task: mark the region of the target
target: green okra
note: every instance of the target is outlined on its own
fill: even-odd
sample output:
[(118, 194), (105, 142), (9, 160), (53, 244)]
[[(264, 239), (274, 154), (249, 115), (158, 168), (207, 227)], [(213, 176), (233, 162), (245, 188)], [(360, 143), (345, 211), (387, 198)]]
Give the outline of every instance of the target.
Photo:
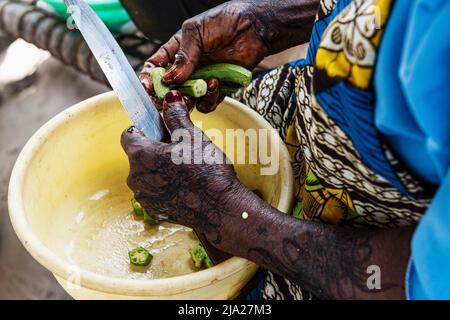
[(145, 210), (138, 201), (134, 198), (132, 198), (131, 201), (132, 206), (134, 211), (136, 215), (144, 218), (144, 222), (148, 223), (150, 225), (155, 225), (159, 224), (159, 221), (149, 216)]
[(250, 82), (252, 78), (252, 74), (251, 71), (241, 66), (227, 63), (220, 63), (211, 65), (198, 69), (191, 75), (190, 79), (206, 79), (215, 78), (222, 82), (228, 82), (237, 84), (241, 86), (247, 86)]
[(214, 266), (213, 262), (211, 260), (208, 256), (204, 248), (199, 244), (189, 250), (192, 259), (196, 268), (209, 268)]
[(132, 203), (133, 210), (137, 216), (139, 216), (143, 217), (145, 211), (139, 202), (137, 202), (135, 198), (132, 198), (131, 201), (131, 205)]
[(130, 263), (137, 266), (145, 266), (149, 265), (153, 258), (153, 255), (146, 249), (142, 247), (138, 247), (128, 252), (129, 260), (130, 258)]
[(240, 88), (236, 88), (224, 85), (221, 84), (219, 88), (219, 92), (223, 94), (232, 94), (236, 93), (239, 89)]
[(168, 85), (164, 84), (162, 80), (166, 71), (166, 69), (161, 67), (156, 67), (151, 70), (150, 74), (151, 80), (153, 84), (153, 89), (156, 95), (159, 99), (164, 99), (166, 94), (170, 91), (170, 87)]
[(210, 256), (206, 256), (205, 261), (204, 259), (204, 264), (206, 268), (210, 268), (214, 266), (213, 262), (212, 261), (209, 257)]
[(250, 82), (252, 78), (252, 72), (238, 65), (226, 63), (222, 63), (220, 64), (214, 64), (196, 70), (186, 82), (170, 86), (166, 85), (162, 80), (167, 70), (161, 67), (156, 67), (149, 73), (153, 84), (153, 89), (157, 97), (162, 100), (171, 89), (178, 90), (185, 95), (197, 98), (205, 96), (207, 92), (207, 85), (206, 80), (213, 78), (218, 79), (221, 83), (219, 89), (220, 92), (224, 94), (234, 94), (239, 88), (227, 85), (225, 83), (234, 84), (241, 86), (247, 86)]
[(193, 80), (188, 80), (181, 84), (175, 85), (172, 88), (179, 91), (184, 94), (191, 97), (198, 98), (206, 95), (207, 91), (207, 84), (205, 80), (201, 79), (197, 79)]
[(145, 222), (150, 225), (152, 226), (157, 225), (159, 224), (159, 220), (153, 219), (150, 215), (149, 216), (145, 210), (144, 211), (144, 222)]

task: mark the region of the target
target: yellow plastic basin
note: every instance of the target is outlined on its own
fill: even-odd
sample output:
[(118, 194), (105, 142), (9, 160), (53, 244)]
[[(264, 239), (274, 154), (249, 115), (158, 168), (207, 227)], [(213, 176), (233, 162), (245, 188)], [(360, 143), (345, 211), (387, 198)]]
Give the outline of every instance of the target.
[[(133, 193), (125, 185), (129, 167), (127, 158), (120, 145), (120, 137), (123, 130), (131, 124), (128, 117), (114, 93), (110, 92), (84, 101), (66, 110), (52, 119), (33, 135), (22, 151), (14, 167), (9, 188), (9, 212), (14, 229), (24, 246), (35, 259), (52, 273), (69, 294), (78, 299), (229, 299), (235, 297), (257, 270), (256, 265), (242, 258), (234, 257), (210, 269), (166, 278), (151, 277), (141, 271), (133, 278), (118, 276), (108, 269), (96, 269), (92, 267), (94, 257), (89, 255), (93, 243), (105, 249), (111, 255), (102, 258), (109, 269), (124, 264), (127, 259), (127, 231), (117, 221), (129, 221), (131, 228), (142, 227), (141, 222), (134, 220), (129, 201)], [(235, 166), (241, 181), (251, 188), (260, 190), (266, 200), (283, 212), (289, 212), (293, 197), (293, 180), (289, 154), (275, 131), (268, 131), (267, 138), (278, 148), (280, 158), (278, 174), (267, 176), (260, 175), (259, 165), (245, 164)], [(221, 130), (239, 128), (270, 128), (269, 124), (260, 116), (249, 108), (231, 99), (227, 99), (209, 116), (193, 111), (192, 120), (202, 120), (202, 130), (214, 128)], [(171, 258), (158, 262), (155, 254), (155, 262), (172, 269), (179, 259), (189, 259), (184, 252), (171, 251)], [(102, 205), (88, 207), (91, 212), (83, 212), (86, 202), (107, 198)], [(83, 253), (83, 263), (70, 258), (73, 250)], [(92, 238), (73, 241), (69, 241), (73, 235), (88, 235)], [(253, 145), (247, 145), (248, 150), (257, 147)]]

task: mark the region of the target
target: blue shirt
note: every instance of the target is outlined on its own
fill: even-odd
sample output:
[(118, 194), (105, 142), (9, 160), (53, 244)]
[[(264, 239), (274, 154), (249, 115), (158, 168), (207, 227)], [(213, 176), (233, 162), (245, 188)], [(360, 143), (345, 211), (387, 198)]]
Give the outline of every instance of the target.
[(411, 299), (450, 299), (450, 68), (450, 0), (396, 0), (381, 44), (374, 80), (376, 95), (375, 124), (391, 148), (413, 173), (426, 182), (436, 185), (438, 189), (428, 210), (416, 229), (412, 243), (412, 252), (406, 282), (407, 296)]

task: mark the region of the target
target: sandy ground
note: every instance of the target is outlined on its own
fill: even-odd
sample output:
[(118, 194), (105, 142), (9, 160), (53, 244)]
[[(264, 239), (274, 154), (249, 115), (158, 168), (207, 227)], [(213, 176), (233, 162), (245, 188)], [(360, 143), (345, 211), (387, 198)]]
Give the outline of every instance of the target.
[[(9, 40), (0, 33), (0, 299), (66, 299), (70, 298), (58, 284), (52, 275), (35, 261), (22, 246), (16, 236), (9, 221), (7, 205), (7, 189), (12, 168), (17, 157), (26, 142), (36, 130), (55, 115), (75, 103), (108, 90), (105, 86), (99, 84), (67, 67), (44, 52), (23, 42), (15, 43), (8, 48)], [(305, 54), (305, 47), (288, 50), (280, 56), (274, 57), (265, 61), (265, 66), (274, 66), (286, 61), (294, 60)]]
[[(36, 262), (25, 250), (18, 240), (9, 221), (7, 205), (7, 191), (10, 174), (15, 161), (19, 153), (26, 142), (37, 129), (56, 114), (75, 103), (92, 96), (107, 91), (107, 87), (91, 81), (88, 77), (81, 75), (52, 58), (46, 58), (45, 54), (36, 71), (20, 80), (5, 83), (5, 76), (1, 71), (1, 67), (5, 62), (5, 52), (0, 58), (0, 222), (0, 299), (68, 299), (69, 297), (57, 283), (53, 276)], [(20, 54), (26, 58), (33, 59), (36, 55), (36, 50), (22, 47)]]

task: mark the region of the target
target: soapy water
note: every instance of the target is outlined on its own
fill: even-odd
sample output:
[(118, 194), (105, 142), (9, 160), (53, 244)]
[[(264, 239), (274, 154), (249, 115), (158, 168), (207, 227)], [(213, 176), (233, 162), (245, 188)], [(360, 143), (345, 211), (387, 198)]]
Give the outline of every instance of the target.
[[(196, 271), (188, 250), (199, 243), (198, 239), (190, 228), (165, 222), (155, 226), (149, 226), (139, 217), (134, 214), (130, 201), (132, 193), (121, 180), (113, 177), (104, 186), (93, 189), (93, 192), (85, 192), (81, 195), (75, 190), (71, 194), (70, 206), (67, 202), (62, 204), (52, 219), (47, 235), (49, 247), (73, 266), (100, 274), (112, 277), (134, 279), (149, 279), (164, 278), (186, 274)], [(128, 252), (138, 246), (143, 246), (154, 256), (150, 265), (146, 267), (134, 266), (129, 263)]]
[[(130, 200), (134, 196), (126, 184), (129, 167), (127, 162), (115, 158), (98, 166), (94, 166), (85, 172), (80, 173), (77, 179), (63, 189), (64, 198), (54, 211), (53, 207), (51, 217), (45, 224), (46, 228), (41, 235), (47, 246), (72, 266), (74, 270), (82, 269), (106, 276), (127, 279), (155, 279), (187, 274), (197, 271), (188, 251), (200, 242), (191, 229), (179, 225), (163, 222), (156, 226), (148, 226), (142, 218), (135, 215)], [(259, 189), (268, 203), (272, 203), (271, 195), (260, 184), (260, 164), (250, 164), (247, 158), (253, 153), (258, 153), (257, 145), (252, 145), (250, 139), (241, 139), (246, 155), (245, 164), (235, 164), (238, 153), (236, 148), (239, 143), (234, 143), (232, 148), (228, 150), (228, 140), (238, 138), (225, 136), (224, 140), (219, 141), (217, 136), (211, 134), (210, 138), (223, 150), (227, 145), (228, 155), (235, 166), (240, 181), (252, 190)], [(148, 267), (132, 266), (129, 261), (128, 252), (138, 246), (142, 246), (155, 256)], [(218, 121), (213, 118), (204, 124), (205, 129), (219, 127)], [(220, 119), (230, 129), (234, 123), (227, 119)]]

